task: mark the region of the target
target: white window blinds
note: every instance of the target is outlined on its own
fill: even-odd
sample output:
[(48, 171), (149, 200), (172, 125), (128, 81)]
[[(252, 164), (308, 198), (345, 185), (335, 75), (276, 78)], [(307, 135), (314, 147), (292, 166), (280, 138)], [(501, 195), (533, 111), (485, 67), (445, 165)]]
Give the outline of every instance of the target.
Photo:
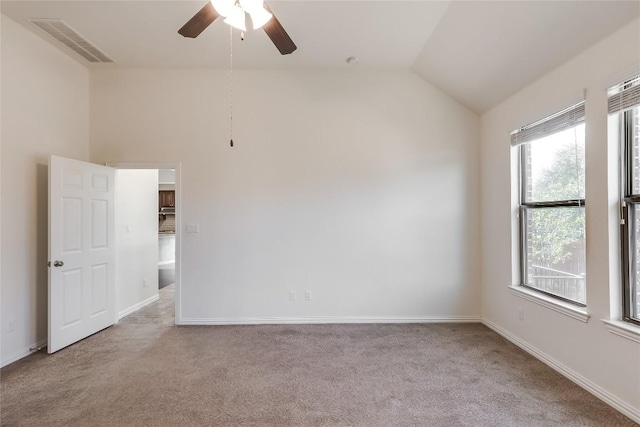
[(634, 78), (613, 87), (608, 92), (609, 96), (608, 103), (609, 114), (618, 113), (635, 107), (640, 105), (640, 75)]
[(528, 125), (516, 130), (511, 133), (511, 145), (515, 146), (551, 135), (574, 127), (585, 121), (585, 103), (582, 101), (555, 114), (537, 122)]

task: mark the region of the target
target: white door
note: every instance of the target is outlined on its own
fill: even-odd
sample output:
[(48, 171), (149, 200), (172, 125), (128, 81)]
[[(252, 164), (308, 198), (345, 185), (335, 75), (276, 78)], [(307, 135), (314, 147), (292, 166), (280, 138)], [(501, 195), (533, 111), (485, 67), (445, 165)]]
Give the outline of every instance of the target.
[(49, 167), (49, 257), (50, 263), (48, 289), (48, 352), (52, 353), (114, 324), (115, 319), (114, 276), (114, 169), (103, 166), (55, 156), (51, 156)]

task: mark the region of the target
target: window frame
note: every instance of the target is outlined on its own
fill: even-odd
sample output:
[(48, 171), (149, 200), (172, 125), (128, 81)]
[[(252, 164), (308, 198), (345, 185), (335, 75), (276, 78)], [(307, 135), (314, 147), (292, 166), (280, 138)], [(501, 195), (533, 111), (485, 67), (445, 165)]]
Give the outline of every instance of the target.
[[(527, 144), (539, 139), (552, 135), (557, 132), (551, 132), (538, 138), (525, 141), (521, 143), (517, 143), (517, 130), (512, 135), (512, 144), (517, 144), (518, 154), (518, 202), (517, 211), (519, 258), (519, 286), (530, 290), (570, 304), (579, 308), (587, 308), (586, 302), (581, 302), (537, 288), (531, 284), (527, 283), (528, 262), (527, 239), (527, 214), (529, 210), (556, 208), (580, 208), (585, 209), (585, 198), (559, 200), (539, 202), (528, 202), (526, 198), (527, 178), (526, 180), (527, 168)], [(549, 120), (568, 111), (577, 110), (584, 107), (584, 100), (570, 107), (555, 114), (549, 116), (530, 125), (532, 127)], [(584, 123), (584, 117), (581, 121), (577, 121), (566, 127), (566, 130), (574, 128)], [(586, 294), (586, 277), (585, 279), (585, 296)]]
[(633, 229), (630, 219), (633, 219), (631, 212), (634, 206), (640, 206), (640, 193), (633, 194), (633, 109), (620, 112), (619, 124), (621, 131), (619, 137), (622, 155), (620, 168), (621, 172), (621, 196), (620, 200), (621, 212), (620, 231), (621, 235), (622, 287), (622, 320), (626, 322), (640, 326), (640, 320), (632, 316), (633, 310), (632, 306), (635, 301), (632, 293), (635, 289), (633, 277), (632, 258), (635, 250), (631, 236)]

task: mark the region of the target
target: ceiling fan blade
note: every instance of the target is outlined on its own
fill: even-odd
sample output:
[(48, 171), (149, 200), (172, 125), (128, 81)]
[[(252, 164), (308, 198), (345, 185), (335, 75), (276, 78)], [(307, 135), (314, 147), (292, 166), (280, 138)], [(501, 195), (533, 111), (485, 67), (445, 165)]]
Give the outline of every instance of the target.
[(178, 32), (180, 34), (185, 37), (195, 38), (217, 18), (220, 16), (215, 10), (210, 1), (208, 1), (203, 8), (190, 19)]
[(287, 33), (281, 24), (268, 6), (264, 4), (265, 7), (273, 16), (263, 27), (266, 33), (282, 55), (290, 54), (295, 51), (297, 47)]

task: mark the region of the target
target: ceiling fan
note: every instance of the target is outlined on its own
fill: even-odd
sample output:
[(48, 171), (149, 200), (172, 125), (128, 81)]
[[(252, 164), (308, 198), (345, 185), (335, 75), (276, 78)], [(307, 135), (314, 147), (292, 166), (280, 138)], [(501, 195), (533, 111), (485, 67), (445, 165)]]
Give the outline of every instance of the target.
[(185, 37), (195, 38), (220, 16), (226, 17), (224, 22), (243, 31), (246, 29), (245, 23), (246, 13), (250, 14), (254, 29), (262, 27), (268, 36), (282, 55), (290, 54), (298, 48), (294, 43), (278, 20), (273, 14), (270, 8), (260, 0), (211, 0), (182, 27), (177, 32)]

